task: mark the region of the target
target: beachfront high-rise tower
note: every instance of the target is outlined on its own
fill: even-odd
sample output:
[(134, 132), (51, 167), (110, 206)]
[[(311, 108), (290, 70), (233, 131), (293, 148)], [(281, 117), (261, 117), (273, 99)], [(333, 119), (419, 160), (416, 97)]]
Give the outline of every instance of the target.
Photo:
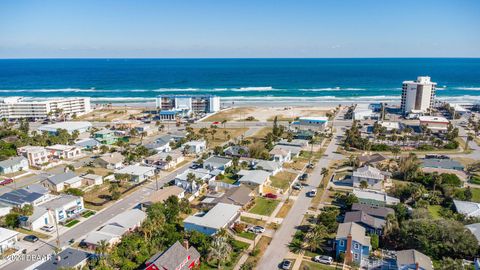
[(404, 114), (415, 113), (423, 113), (427, 112), (432, 108), (434, 104), (436, 83), (431, 82), (430, 77), (426, 76), (419, 76), (416, 81), (404, 81), (403, 83), (402, 92), (401, 109)]

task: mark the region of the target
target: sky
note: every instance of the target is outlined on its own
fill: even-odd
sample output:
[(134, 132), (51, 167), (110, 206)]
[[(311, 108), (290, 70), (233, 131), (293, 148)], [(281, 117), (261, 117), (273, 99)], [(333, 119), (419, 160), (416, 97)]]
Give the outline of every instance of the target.
[(476, 0), (246, 0), (132, 0), (128, 1), (120, 0), (0, 0), (0, 58), (254, 58), (289, 57), (309, 58), (326, 57), (480, 57), (480, 1)]

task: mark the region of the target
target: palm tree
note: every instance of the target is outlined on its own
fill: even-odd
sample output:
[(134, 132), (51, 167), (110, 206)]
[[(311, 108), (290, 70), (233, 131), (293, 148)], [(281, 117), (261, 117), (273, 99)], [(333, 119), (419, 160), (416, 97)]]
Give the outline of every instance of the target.
[(304, 240), (305, 245), (309, 250), (313, 252), (320, 249), (321, 251), (323, 245), (325, 241), (328, 236), (328, 232), (326, 227), (321, 224), (317, 224), (319, 225), (313, 225), (310, 229), (305, 235)]
[(468, 151), (469, 147), (469, 142), (473, 140), (475, 138), (470, 134), (468, 134), (466, 138), (465, 147), (465, 151)]
[(328, 169), (324, 168), (322, 168), (321, 173), (321, 174), (323, 178), (321, 179), (323, 179), (327, 176), (329, 172)]
[(108, 252), (109, 247), (109, 243), (105, 240), (100, 240), (95, 249), (95, 251), (99, 256), (99, 264), (105, 266), (106, 264), (106, 256), (105, 256)]
[(435, 192), (437, 186), (442, 184), (442, 179), (438, 173), (436, 172), (435, 171), (432, 175), (433, 188), (433, 192)]
[(395, 159), (397, 159), (398, 155), (400, 152), (401, 151), (399, 147), (397, 146), (393, 147), (391, 149), (392, 154), (393, 154)]
[(209, 248), (209, 252), (208, 254), (209, 260), (216, 260), (217, 262), (217, 269), (221, 269), (222, 267), (223, 262), (227, 260), (232, 252), (232, 248), (230, 244), (228, 242), (228, 238), (219, 232), (218, 234), (213, 237), (212, 242)]
[(401, 157), (399, 161), (399, 172), (402, 174), (403, 180), (407, 181), (411, 181), (413, 179), (418, 175), (420, 168), (420, 162), (417, 157), (414, 153), (410, 153), (407, 157)]
[(221, 125), (222, 123), (224, 130), (225, 128), (225, 124), (226, 126), (227, 120), (225, 119), (221, 121)]
[(225, 140), (227, 140), (227, 135), (230, 133), (226, 130), (224, 130), (223, 133), (225, 136)]
[(360, 182), (360, 187), (361, 189), (365, 189), (368, 188), (368, 184), (367, 181), (364, 180)]

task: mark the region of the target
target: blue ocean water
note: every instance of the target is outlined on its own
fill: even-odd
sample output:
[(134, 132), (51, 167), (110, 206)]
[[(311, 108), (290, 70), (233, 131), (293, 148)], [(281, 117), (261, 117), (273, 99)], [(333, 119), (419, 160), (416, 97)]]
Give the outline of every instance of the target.
[(203, 93), (217, 94), (227, 100), (301, 100), (340, 101), (373, 100), (398, 101), (403, 80), (415, 80), (418, 75), (429, 75), (438, 85), (437, 96), (441, 99), (464, 102), (473, 102), (480, 101), (480, 59), (450, 58), (423, 59), (417, 58), (378, 58), (376, 59), (30, 59), (0, 60), (0, 96), (22, 96), (42, 98), (77, 96), (89, 96), (94, 101), (120, 102), (125, 101), (150, 101), (158, 94)]

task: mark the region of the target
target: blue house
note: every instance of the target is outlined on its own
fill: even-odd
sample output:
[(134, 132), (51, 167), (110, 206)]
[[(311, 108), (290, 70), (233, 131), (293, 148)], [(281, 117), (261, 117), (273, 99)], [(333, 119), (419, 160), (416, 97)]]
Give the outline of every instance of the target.
[(335, 244), (336, 256), (339, 257), (342, 252), (345, 256), (345, 262), (347, 263), (354, 262), (361, 266), (363, 265), (363, 261), (367, 259), (370, 253), (371, 247), (370, 241), (370, 237), (365, 235), (367, 230), (361, 226), (353, 222), (349, 222), (345, 223), (341, 223), (338, 228), (335, 240)]

